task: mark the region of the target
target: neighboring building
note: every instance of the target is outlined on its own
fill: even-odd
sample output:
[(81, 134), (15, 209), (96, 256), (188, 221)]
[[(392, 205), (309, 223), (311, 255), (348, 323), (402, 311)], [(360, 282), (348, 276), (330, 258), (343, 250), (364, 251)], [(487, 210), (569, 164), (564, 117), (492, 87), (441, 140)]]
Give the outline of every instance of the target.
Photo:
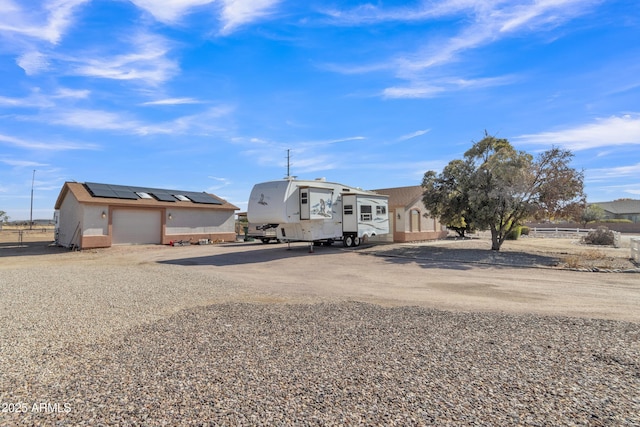
[(62, 246), (83, 249), (105, 247), (120, 244), (168, 244), (172, 241), (187, 240), (197, 244), (200, 239), (207, 239), (213, 241), (236, 241), (234, 212), (239, 208), (211, 194), (203, 192), (183, 191), (93, 183), (65, 182), (55, 204), (56, 242)]
[(372, 241), (402, 242), (432, 240), (444, 238), (448, 235), (446, 227), (440, 224), (438, 219), (427, 216), (425, 216), (428, 212), (422, 201), (423, 189), (419, 186), (412, 186), (372, 190), (374, 192), (388, 196), (390, 228), (390, 233), (383, 236), (376, 236)]
[(621, 199), (609, 202), (602, 202), (591, 203), (589, 204), (599, 206), (605, 211), (605, 219), (627, 219), (635, 223), (640, 222), (640, 200), (634, 199)]

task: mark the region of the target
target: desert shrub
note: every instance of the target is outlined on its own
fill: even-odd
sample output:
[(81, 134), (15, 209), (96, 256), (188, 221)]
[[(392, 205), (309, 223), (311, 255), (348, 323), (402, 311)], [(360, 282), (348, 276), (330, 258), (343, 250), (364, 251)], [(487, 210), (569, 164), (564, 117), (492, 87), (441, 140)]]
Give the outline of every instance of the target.
[(530, 229), (528, 226), (520, 226), (520, 234), (524, 236), (524, 235), (528, 236), (529, 235)]
[(566, 268), (592, 268), (594, 267), (602, 269), (613, 269), (613, 259), (604, 253), (597, 250), (590, 250), (566, 256), (562, 260)]
[(629, 219), (605, 219), (599, 222), (606, 223), (618, 224), (627, 223), (632, 223), (634, 222)]
[(516, 240), (520, 237), (521, 233), (521, 226), (516, 226), (506, 235), (505, 239), (508, 240)]
[(578, 255), (571, 255), (564, 257), (562, 260), (567, 268), (578, 268), (582, 267), (582, 260), (580, 256)]
[(601, 246), (609, 245), (613, 245), (615, 241), (615, 237), (614, 232), (608, 229), (607, 227), (602, 226), (594, 230), (589, 232), (583, 239), (584, 243), (592, 245), (603, 245)]

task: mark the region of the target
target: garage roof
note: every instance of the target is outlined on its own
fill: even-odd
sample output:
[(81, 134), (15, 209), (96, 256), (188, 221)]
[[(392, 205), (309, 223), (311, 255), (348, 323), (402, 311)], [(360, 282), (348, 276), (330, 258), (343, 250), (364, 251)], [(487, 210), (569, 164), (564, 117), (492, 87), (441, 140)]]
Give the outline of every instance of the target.
[(156, 207), (182, 207), (230, 210), (238, 210), (239, 208), (212, 194), (204, 192), (199, 192), (153, 188), (149, 187), (128, 186), (87, 182), (88, 183), (66, 182), (56, 202), (55, 209), (59, 209), (67, 193), (71, 192), (79, 202), (84, 203), (118, 205)]

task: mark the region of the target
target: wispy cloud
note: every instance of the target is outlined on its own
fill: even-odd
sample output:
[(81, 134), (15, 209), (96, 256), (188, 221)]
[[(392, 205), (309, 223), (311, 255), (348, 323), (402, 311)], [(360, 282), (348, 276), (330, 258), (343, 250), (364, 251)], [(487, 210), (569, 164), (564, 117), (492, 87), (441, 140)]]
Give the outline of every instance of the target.
[(640, 145), (640, 113), (609, 117), (595, 120), (595, 122), (561, 130), (522, 135), (513, 140), (523, 144), (532, 144), (555, 145), (576, 151), (602, 147), (625, 145)]
[(424, 81), (422, 77), (411, 78), (412, 82), (409, 86), (399, 87), (390, 87), (383, 90), (382, 94), (384, 98), (430, 98), (435, 97), (442, 93), (470, 89), (479, 89), (510, 84), (516, 80), (516, 76), (508, 75), (507, 76), (486, 78), (469, 79), (461, 78), (444, 78), (436, 79), (430, 78)]
[(226, 178), (212, 176), (208, 176), (208, 178), (217, 182), (218, 184), (213, 185), (208, 187), (206, 191), (213, 192), (228, 186), (232, 183), (231, 182), (230, 180)]
[(591, 10), (590, 6), (601, 2), (601, 0), (568, 0), (546, 1), (533, 0), (497, 1), (475, 0), (449, 0), (440, 2), (423, 2), (416, 7), (385, 8), (368, 4), (349, 10), (330, 10), (325, 12), (336, 25), (375, 25), (387, 22), (420, 22), (446, 18), (461, 22), (460, 28), (455, 35), (431, 35), (426, 43), (416, 47), (413, 53), (400, 54), (394, 58), (373, 64), (339, 65), (325, 66), (330, 70), (345, 73), (364, 73), (386, 69), (394, 72), (398, 79), (409, 81), (408, 85), (391, 86), (383, 90), (381, 96), (388, 98), (424, 98), (433, 97), (447, 91), (510, 84), (513, 80), (513, 76), (472, 79), (441, 79), (427, 72), (460, 60), (463, 53), (515, 35), (541, 30), (548, 31), (570, 20)]
[(13, 167), (26, 168), (40, 167), (47, 166), (46, 164), (28, 160), (18, 160), (14, 159), (0, 158), (0, 163), (3, 163)]
[(135, 80), (144, 84), (157, 85), (164, 82), (173, 77), (179, 72), (179, 67), (176, 61), (167, 58), (170, 48), (168, 40), (158, 35), (146, 33), (138, 33), (129, 40), (127, 44), (133, 46), (132, 52), (110, 56), (102, 54), (91, 55), (90, 53), (70, 60), (77, 64), (69, 74), (117, 80)]
[(36, 88), (32, 92), (32, 93), (25, 97), (20, 98), (12, 97), (6, 97), (0, 96), (0, 106), (16, 107), (27, 108), (35, 107), (42, 108), (46, 108), (54, 106), (56, 104), (49, 97), (43, 94)]
[(382, 96), (385, 98), (431, 98), (445, 91), (444, 87), (437, 87), (426, 84), (414, 84), (408, 87), (391, 87), (385, 88), (382, 92)]
[(0, 106), (27, 108), (51, 108), (56, 106), (56, 99), (81, 99), (86, 98), (90, 95), (90, 90), (78, 90), (66, 88), (60, 88), (51, 94), (41, 92), (38, 88), (34, 88), (31, 94), (25, 97), (19, 98), (6, 97), (0, 96)]
[(236, 109), (230, 105), (220, 105), (209, 109), (197, 114), (183, 116), (167, 122), (145, 125), (136, 125), (133, 129), (135, 133), (140, 135), (161, 134), (191, 134), (208, 135), (225, 131), (230, 126), (228, 116)]
[(310, 141), (306, 141), (295, 143), (295, 146), (298, 147), (298, 151), (306, 148), (313, 147), (326, 146), (345, 142), (358, 141), (366, 139), (364, 136), (352, 136), (354, 137), (349, 137), (334, 139), (324, 140)]
[(165, 1), (151, 0), (131, 0), (136, 6), (146, 11), (159, 21), (168, 24), (179, 24), (184, 17), (196, 8), (216, 3), (221, 4), (215, 8), (219, 15), (219, 19), (222, 23), (220, 34), (227, 35), (235, 31), (239, 27), (254, 21), (265, 18), (273, 14), (275, 7), (282, 0), (222, 0), (217, 2), (213, 0), (169, 0)]
[(226, 105), (220, 105), (192, 115), (180, 116), (172, 120), (151, 123), (137, 118), (128, 113), (122, 113), (96, 109), (64, 108), (49, 109), (36, 115), (26, 115), (14, 116), (16, 120), (27, 121), (35, 121), (51, 125), (96, 131), (113, 131), (121, 133), (136, 135), (150, 135), (155, 134), (178, 135), (183, 134), (206, 135), (227, 130), (230, 121), (228, 117), (234, 110), (234, 106)]
[(66, 142), (58, 142), (47, 138), (43, 138), (43, 141), (38, 141), (28, 140), (6, 135), (0, 134), (0, 144), (3, 144), (25, 149), (35, 150), (52, 151), (81, 150), (90, 150), (97, 149), (97, 146), (93, 144), (89, 144)]
[(270, 166), (277, 165), (282, 167), (283, 173), (287, 164), (287, 149), (291, 149), (289, 158), (292, 175), (296, 175), (337, 169), (344, 166), (344, 154), (330, 153), (324, 149), (334, 145), (365, 140), (365, 136), (352, 136), (348, 137), (321, 140), (282, 142), (272, 141), (259, 138), (244, 139), (235, 141), (252, 147), (241, 152), (246, 157), (251, 159), (261, 165)]
[(557, 1), (537, 1), (495, 2), (477, 1), (447, 2), (451, 7), (442, 7), (439, 13), (445, 14), (456, 13), (471, 18), (471, 24), (454, 36), (444, 40), (438, 40), (424, 46), (415, 54), (401, 58), (397, 62), (401, 72), (410, 74), (420, 70), (449, 63), (455, 60), (462, 52), (482, 46), (513, 35), (518, 32), (530, 32), (541, 28), (547, 31), (576, 16), (584, 14), (595, 1), (591, 0), (559, 0)]
[(37, 51), (33, 51), (22, 54), (16, 61), (19, 67), (23, 69), (27, 75), (35, 75), (41, 72), (46, 71), (49, 67), (49, 61), (45, 55)]
[(157, 105), (173, 105), (194, 104), (198, 104), (203, 102), (192, 98), (168, 98), (154, 101), (145, 102), (140, 105), (150, 106)]
[[(66, 126), (75, 128), (95, 130), (105, 130), (128, 131), (141, 127), (142, 125), (139, 121), (125, 117), (124, 115), (102, 110), (76, 109), (69, 109), (65, 110), (57, 110), (46, 114), (42, 114), (37, 117), (38, 120), (42, 120), (50, 124)], [(35, 118), (26, 117), (25, 120), (32, 120)]]
[(65, 32), (74, 20), (74, 14), (79, 10), (79, 6), (89, 2), (91, 0), (52, 0), (44, 1), (41, 7), (30, 2), (22, 4), (18, 4), (11, 0), (1, 0), (0, 5), (1, 12), (0, 17), (0, 33), (14, 33), (37, 39), (44, 40), (54, 44), (58, 44)]
[(214, 3), (214, 0), (166, 0), (162, 1), (154, 0), (129, 0), (135, 5), (151, 14), (156, 20), (169, 24), (174, 24), (179, 22), (183, 16), (189, 13), (193, 8), (209, 4)]
[(612, 198), (620, 198), (621, 194), (627, 197), (637, 198), (640, 194), (640, 181), (631, 181), (638, 175), (635, 175), (626, 180), (626, 182), (621, 184), (610, 185), (606, 179), (589, 179), (589, 171), (586, 171), (585, 182), (590, 183), (593, 190), (589, 192), (589, 200), (592, 201), (598, 200), (603, 201), (608, 200), (612, 200)]
[(67, 88), (59, 88), (52, 97), (55, 98), (65, 98), (80, 99), (84, 99), (88, 97), (92, 93), (88, 90), (84, 89), (79, 90)]
[(398, 138), (398, 141), (404, 141), (421, 136), (429, 132), (430, 130), (431, 129), (426, 129), (424, 130), (419, 130), (406, 135), (404, 135)]
[(587, 171), (589, 180), (598, 180), (614, 178), (621, 177), (640, 177), (640, 162), (632, 165), (619, 166), (607, 168), (603, 168), (593, 169)]
[(282, 0), (223, 0), (223, 7), (221, 13), (221, 19), (223, 23), (221, 34), (229, 34), (239, 27), (246, 24), (266, 17), (274, 13), (274, 8)]

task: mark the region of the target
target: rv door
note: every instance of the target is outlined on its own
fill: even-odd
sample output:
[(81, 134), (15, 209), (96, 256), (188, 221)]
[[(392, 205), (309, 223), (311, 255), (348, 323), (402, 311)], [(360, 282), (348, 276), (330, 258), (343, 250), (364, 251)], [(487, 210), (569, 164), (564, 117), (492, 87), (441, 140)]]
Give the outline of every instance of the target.
[(357, 233), (358, 229), (357, 204), (357, 196), (352, 194), (348, 195), (344, 194), (342, 195), (343, 215), (343, 232)]

